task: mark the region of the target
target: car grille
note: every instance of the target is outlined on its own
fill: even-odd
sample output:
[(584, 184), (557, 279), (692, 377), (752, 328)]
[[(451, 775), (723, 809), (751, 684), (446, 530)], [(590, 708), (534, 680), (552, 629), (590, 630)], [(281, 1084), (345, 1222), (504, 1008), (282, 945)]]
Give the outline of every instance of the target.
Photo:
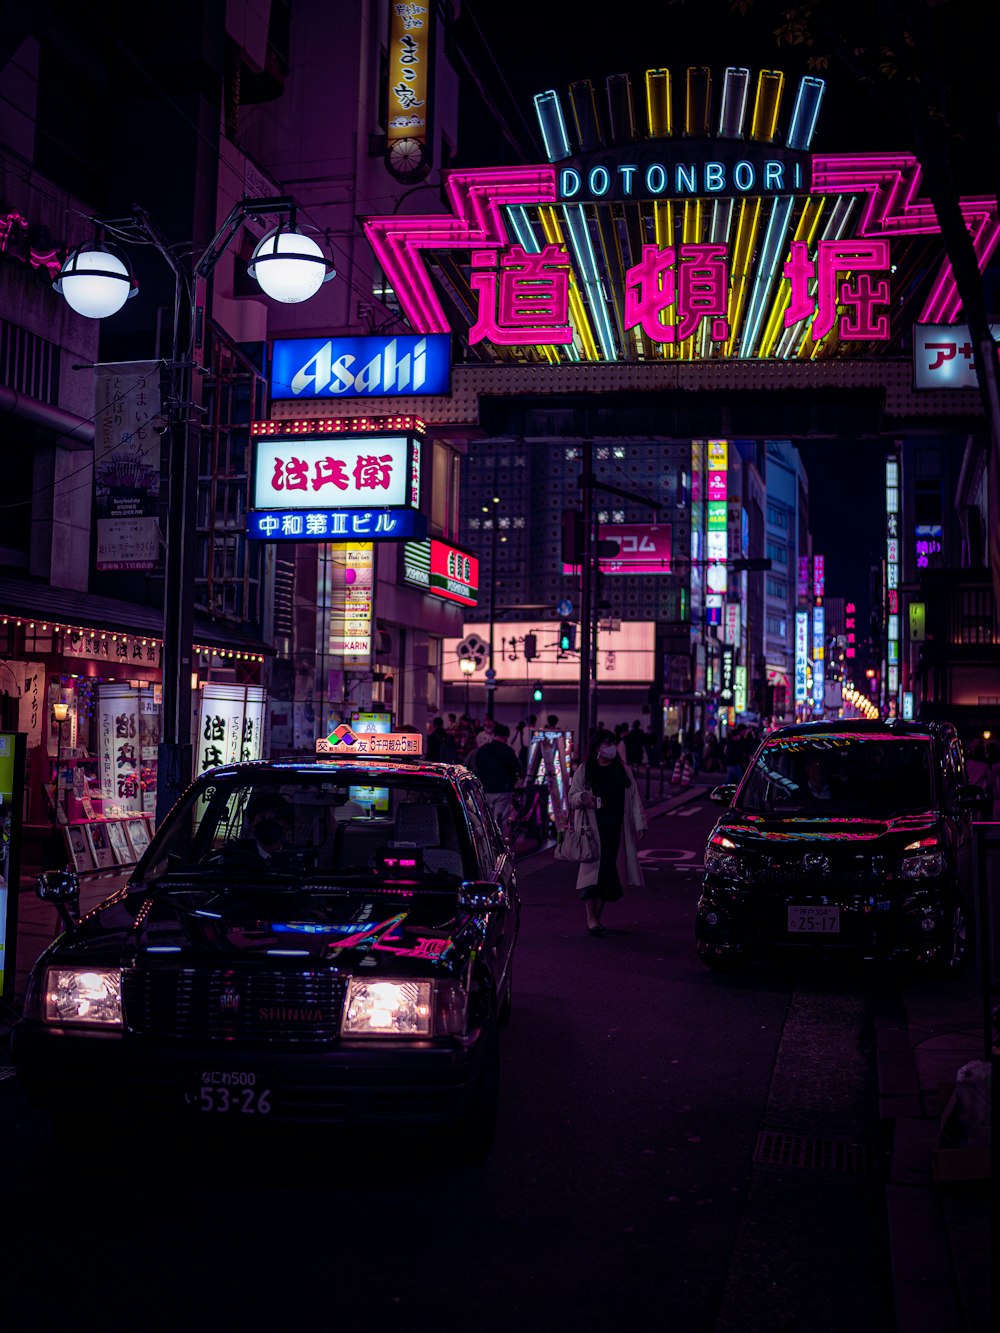
[(331, 1042), (337, 1040), (347, 979), (331, 971), (271, 971), (207, 969), (138, 969), (126, 972), (123, 981), (123, 1002), (126, 1028), (134, 1033), (160, 1038), (228, 1042), (282, 1043)]
[(741, 857), (741, 876), (757, 886), (787, 890), (799, 889), (822, 894), (842, 888), (876, 888), (883, 883), (885, 875), (884, 857), (878, 856), (836, 856), (817, 849), (806, 854), (825, 857), (825, 865), (806, 864), (802, 854), (787, 858), (780, 858), (770, 855), (748, 854)]

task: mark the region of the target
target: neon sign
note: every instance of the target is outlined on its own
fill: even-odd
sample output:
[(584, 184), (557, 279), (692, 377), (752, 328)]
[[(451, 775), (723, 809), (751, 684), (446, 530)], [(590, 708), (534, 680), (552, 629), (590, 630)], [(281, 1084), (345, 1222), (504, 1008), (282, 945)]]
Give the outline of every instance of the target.
[[(708, 70), (689, 69), (683, 130), (672, 128), (669, 71), (647, 72), (646, 121), (628, 142), (606, 147), (595, 107), (584, 117), (574, 101), (575, 138), (555, 91), (534, 99), (548, 164), (445, 172), (446, 213), (367, 218), (366, 236), (415, 334), (450, 331), (428, 257), (447, 250), (467, 269), (478, 307), (472, 309), (470, 341), (493, 344), (501, 361), (518, 346), (544, 347), (549, 362), (825, 356), (845, 341), (875, 344), (891, 340), (890, 308), (901, 326), (954, 323), (961, 306), (953, 273), (944, 257), (928, 291), (893, 288), (890, 244), (940, 232), (931, 201), (921, 196), (921, 170), (914, 156), (897, 153), (821, 155), (810, 152), (825, 84), (814, 77), (800, 79), (785, 134), (778, 129), (784, 80), (778, 71), (759, 71), (754, 92), (749, 70), (726, 69), (717, 123), (713, 123)], [(982, 272), (1000, 240), (996, 198), (964, 197), (958, 204)], [(611, 206), (643, 201), (643, 226), (625, 239)], [(688, 288), (687, 267), (704, 270)]]
[(272, 400), (290, 399), (378, 397), (448, 393), (450, 381), (450, 339), (445, 335), (417, 337), (398, 335), (391, 338), (383, 337), (280, 339), (273, 343), (270, 390)]

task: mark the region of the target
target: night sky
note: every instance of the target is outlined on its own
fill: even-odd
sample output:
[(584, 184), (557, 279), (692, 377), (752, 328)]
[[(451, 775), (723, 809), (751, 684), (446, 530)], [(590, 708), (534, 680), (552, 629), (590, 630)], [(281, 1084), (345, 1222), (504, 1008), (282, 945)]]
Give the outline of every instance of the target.
[[(590, 78), (601, 107), (605, 79), (609, 74), (631, 73), (638, 114), (642, 104), (644, 70), (658, 65), (670, 68), (674, 77), (675, 112), (687, 65), (710, 65), (716, 87), (727, 64), (784, 70), (787, 89), (795, 87), (801, 73), (820, 73), (828, 83), (813, 147), (817, 151), (840, 152), (852, 149), (913, 151), (904, 116), (890, 113), (834, 63), (828, 70), (809, 70), (806, 49), (778, 45), (770, 30), (775, 5), (752, 4), (747, 18), (733, 12), (727, 0), (704, 0), (701, 4), (629, 1), (607, 11), (620, 15), (619, 23), (596, 17), (597, 9), (533, 3), (465, 0), (458, 42), (474, 65), (492, 105), (486, 109), (482, 92), (468, 95), (462, 109), (462, 139), (457, 160), (460, 165), (544, 160), (532, 103), (533, 95), (551, 88), (565, 94), (571, 80)], [(825, 440), (800, 445), (810, 484), (814, 549), (826, 556), (827, 594), (857, 601), (867, 610), (870, 566), (880, 560), (883, 534), (884, 447), (878, 440), (844, 443)]]

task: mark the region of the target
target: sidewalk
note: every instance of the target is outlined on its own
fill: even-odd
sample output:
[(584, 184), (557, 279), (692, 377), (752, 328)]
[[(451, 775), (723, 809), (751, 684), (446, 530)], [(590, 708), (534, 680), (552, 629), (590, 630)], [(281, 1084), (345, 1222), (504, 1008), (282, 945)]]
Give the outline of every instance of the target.
[(876, 1013), (876, 1043), (880, 1116), (892, 1124), (892, 1155), (885, 1193), (897, 1333), (978, 1333), (993, 1326), (991, 1316), (992, 1253), (990, 1229), (990, 1179), (935, 1180), (933, 1169), (941, 1137), (940, 1118), (958, 1071), (969, 1062), (985, 1059), (982, 997), (976, 993), (974, 960), (963, 976), (949, 980), (916, 982), (903, 988), (900, 1007)]

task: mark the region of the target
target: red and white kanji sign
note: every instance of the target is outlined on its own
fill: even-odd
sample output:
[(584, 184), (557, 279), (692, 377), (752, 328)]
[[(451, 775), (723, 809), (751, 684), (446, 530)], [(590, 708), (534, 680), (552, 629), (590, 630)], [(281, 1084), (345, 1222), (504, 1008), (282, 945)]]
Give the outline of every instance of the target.
[[(704, 318), (711, 319), (711, 336), (714, 341), (724, 341), (730, 335), (727, 317), (729, 294), (729, 273), (726, 246), (719, 244), (687, 244), (676, 247), (643, 246), (641, 262), (627, 271), (624, 322), (626, 330), (640, 325), (643, 333), (653, 341), (667, 343), (683, 341), (697, 332)], [(678, 323), (665, 323), (662, 317), (671, 308), (675, 308)]]
[(254, 442), (257, 451), (254, 502), (256, 509), (378, 508), (408, 505), (411, 493), (407, 436), (372, 435), (360, 440), (317, 439), (268, 437)]
[(513, 346), (567, 344), (573, 342), (573, 332), (569, 322), (569, 256), (558, 246), (550, 243), (537, 253), (529, 253), (517, 244), (503, 250), (474, 250), (471, 255), (470, 285), (479, 295), (479, 314), (469, 333), (469, 344), (487, 340), (497, 345)]

